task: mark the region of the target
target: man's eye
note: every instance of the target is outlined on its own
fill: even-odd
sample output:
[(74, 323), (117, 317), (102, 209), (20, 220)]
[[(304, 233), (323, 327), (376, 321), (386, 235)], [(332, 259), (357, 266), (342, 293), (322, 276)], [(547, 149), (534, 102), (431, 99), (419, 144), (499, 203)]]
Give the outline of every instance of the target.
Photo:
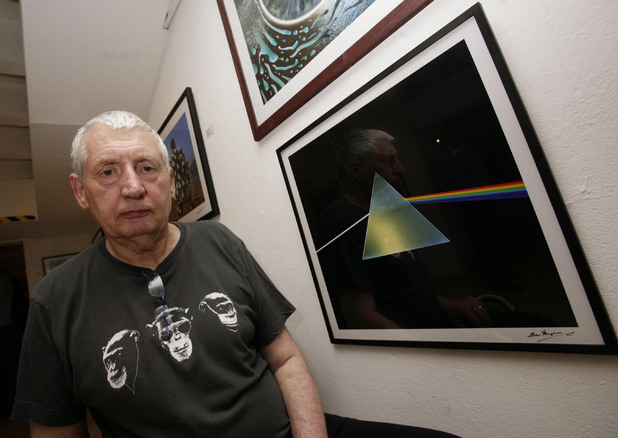
[(137, 170), (140, 172), (146, 173), (150, 173), (156, 171), (156, 167), (153, 165), (142, 163), (137, 166)]
[(113, 170), (109, 169), (105, 170), (102, 173), (103, 176), (111, 176), (113, 174)]

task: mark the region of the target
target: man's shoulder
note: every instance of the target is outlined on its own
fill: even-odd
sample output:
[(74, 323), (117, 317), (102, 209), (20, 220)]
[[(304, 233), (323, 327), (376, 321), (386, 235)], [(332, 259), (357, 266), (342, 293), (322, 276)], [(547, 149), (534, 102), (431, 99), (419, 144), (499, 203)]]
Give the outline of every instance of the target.
[(82, 272), (82, 268), (92, 262), (98, 255), (97, 243), (72, 257), (65, 262), (56, 267), (44, 276), (35, 288), (32, 294), (31, 299), (47, 307), (51, 299), (55, 289), (61, 289), (63, 294), (69, 294), (73, 289), (67, 287), (67, 284), (78, 280), (78, 273)]
[(231, 231), (224, 225), (219, 222), (211, 220), (197, 220), (199, 221), (187, 222), (179, 222), (178, 224), (185, 227), (189, 232), (198, 233), (196, 232), (213, 233), (231, 233)]
[(218, 222), (210, 220), (205, 220), (203, 221), (199, 221), (184, 223), (186, 227), (188, 242), (193, 242), (197, 239), (209, 239), (214, 240), (237, 241), (240, 239), (226, 226)]

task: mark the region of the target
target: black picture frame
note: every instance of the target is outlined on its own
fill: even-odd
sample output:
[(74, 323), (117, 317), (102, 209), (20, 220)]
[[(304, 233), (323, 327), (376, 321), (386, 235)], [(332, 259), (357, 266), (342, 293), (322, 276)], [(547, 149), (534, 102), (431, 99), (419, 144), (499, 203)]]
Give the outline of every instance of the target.
[(44, 257), (42, 259), (43, 274), (46, 275), (54, 269), (63, 263), (67, 261), (79, 253), (70, 253), (66, 254)]
[[(364, 85), (276, 151), (295, 214), (330, 337), (332, 343), (422, 347), (606, 354), (618, 354), (616, 335), (538, 139), (480, 4), (476, 4)], [(379, 211), (378, 195), (371, 194), (372, 211), (355, 223), (341, 220), (343, 210), (338, 210), (339, 230), (323, 225), (334, 223), (331, 206), (344, 196), (339, 182), (335, 148), (352, 128), (380, 129), (394, 135), (401, 164), (408, 172), (399, 179), (408, 196), (402, 198), (447, 237), (448, 243), (434, 244), (398, 253), (360, 262), (362, 242), (351, 237), (355, 232), (366, 246), (372, 214)], [(448, 316), (436, 302), (436, 296), (459, 303), (471, 296), (492, 312), (492, 325), (456, 327), (447, 316), (439, 323), (437, 314)], [(360, 321), (359, 290), (366, 292), (379, 314), (397, 322), (397, 328), (372, 328)], [(418, 292), (414, 298), (398, 292), (410, 289), (410, 283)], [(422, 260), (425, 275), (413, 274)], [(394, 261), (408, 256), (405, 269)], [(345, 241), (357, 246), (352, 256), (349, 251)], [(398, 288), (395, 278), (400, 278), (407, 288)], [(422, 315), (436, 315), (421, 323)], [(423, 278), (423, 285), (408, 278)], [(414, 308), (421, 309), (413, 319)], [(489, 198), (477, 197), (490, 192)]]
[[(158, 131), (167, 148), (176, 183), (176, 195), (173, 200), (172, 210), (169, 217), (169, 221), (191, 221), (212, 219), (220, 214), (214, 186), (208, 162), (204, 143), (197, 113), (191, 88), (187, 86)], [(172, 144), (177, 151), (172, 151)]]

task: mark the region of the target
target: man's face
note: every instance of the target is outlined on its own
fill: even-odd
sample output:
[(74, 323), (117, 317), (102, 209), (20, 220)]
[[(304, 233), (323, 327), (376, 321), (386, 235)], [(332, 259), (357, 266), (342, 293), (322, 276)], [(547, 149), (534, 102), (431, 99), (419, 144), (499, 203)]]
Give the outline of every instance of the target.
[(405, 173), (405, 169), (398, 159), (398, 152), (394, 145), (389, 140), (381, 140), (376, 143), (376, 148), (378, 149), (378, 153), (373, 162), (373, 169), (388, 182), (392, 185), (395, 185), (399, 182), (399, 178)]
[(378, 152), (372, 161), (367, 165), (362, 167), (361, 173), (361, 177), (365, 184), (368, 188), (372, 186), (375, 173), (377, 173), (396, 189), (399, 190), (401, 183), (400, 177), (405, 173), (405, 169), (399, 160), (397, 150), (391, 142), (385, 139), (377, 141), (375, 145)]
[(82, 182), (76, 174), (71, 174), (71, 184), (78, 203), (82, 208), (90, 210), (94, 218), (109, 238), (128, 238), (151, 234), (166, 228), (171, 206), (171, 197), (174, 192), (174, 183), (172, 175), (166, 168), (155, 138), (144, 129), (113, 129), (101, 124), (93, 126), (85, 135), (87, 158), (84, 166)]

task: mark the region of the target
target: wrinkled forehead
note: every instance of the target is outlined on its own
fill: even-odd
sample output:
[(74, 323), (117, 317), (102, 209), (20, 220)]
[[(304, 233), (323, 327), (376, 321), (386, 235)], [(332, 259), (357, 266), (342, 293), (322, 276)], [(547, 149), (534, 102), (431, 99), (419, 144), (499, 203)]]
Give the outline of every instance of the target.
[(397, 149), (392, 142), (392, 141), (385, 139), (379, 139), (375, 144), (378, 154), (383, 155), (396, 155), (397, 153)]
[(129, 129), (125, 128), (115, 129), (109, 127), (101, 124), (95, 124), (86, 134), (84, 138), (85, 147), (88, 153), (88, 157), (97, 157), (101, 155), (128, 154), (138, 154), (153, 159), (164, 159), (159, 148), (158, 140), (147, 130), (143, 128), (135, 128)]
[(116, 143), (129, 145), (136, 144), (158, 148), (158, 139), (148, 130), (142, 127), (126, 128), (119, 128), (115, 129), (103, 124), (95, 123), (87, 130), (84, 136), (84, 142), (87, 148), (92, 149), (104, 145), (112, 144)]

